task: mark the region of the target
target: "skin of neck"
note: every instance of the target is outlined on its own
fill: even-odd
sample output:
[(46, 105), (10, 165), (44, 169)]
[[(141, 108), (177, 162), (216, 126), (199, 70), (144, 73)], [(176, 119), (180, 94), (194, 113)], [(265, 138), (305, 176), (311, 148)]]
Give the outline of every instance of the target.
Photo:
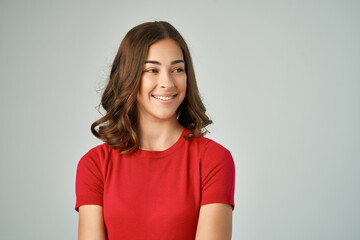
[(155, 151), (162, 151), (167, 149), (173, 145), (179, 138), (184, 128), (181, 125), (177, 120), (175, 115), (175, 117), (165, 120), (151, 120), (144, 117), (139, 117), (139, 131), (140, 149), (144, 150)]

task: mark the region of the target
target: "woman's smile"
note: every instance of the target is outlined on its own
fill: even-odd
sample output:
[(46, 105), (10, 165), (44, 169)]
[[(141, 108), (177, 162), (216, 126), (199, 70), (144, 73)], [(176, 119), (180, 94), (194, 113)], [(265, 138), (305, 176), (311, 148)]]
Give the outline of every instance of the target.
[(174, 102), (174, 98), (178, 95), (177, 94), (173, 95), (169, 95), (167, 94), (165, 95), (150, 95), (154, 98), (159, 102), (162, 103), (167, 104), (172, 103)]

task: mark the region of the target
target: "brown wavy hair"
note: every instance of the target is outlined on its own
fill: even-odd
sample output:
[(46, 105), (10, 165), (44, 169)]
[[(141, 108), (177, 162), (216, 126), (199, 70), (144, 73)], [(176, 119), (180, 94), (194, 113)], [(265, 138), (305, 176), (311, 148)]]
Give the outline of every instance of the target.
[(130, 153), (135, 151), (139, 148), (138, 127), (137, 96), (140, 87), (140, 83), (143, 69), (143, 65), (147, 56), (149, 47), (156, 42), (163, 39), (170, 38), (177, 42), (183, 53), (185, 64), (185, 69), (187, 76), (187, 84), (186, 95), (183, 101), (177, 110), (177, 117), (178, 121), (182, 126), (191, 130), (193, 132), (183, 137), (189, 139), (199, 135), (203, 136), (208, 132), (205, 127), (212, 122), (206, 114), (206, 109), (201, 99), (198, 89), (191, 57), (188, 47), (185, 41), (178, 31), (168, 22), (160, 21), (142, 23), (131, 29), (123, 39), (113, 62), (108, 82), (103, 93), (99, 107), (101, 106), (106, 110), (106, 114), (91, 125), (91, 130), (94, 135), (105, 142), (113, 148), (120, 148), (122, 153)]

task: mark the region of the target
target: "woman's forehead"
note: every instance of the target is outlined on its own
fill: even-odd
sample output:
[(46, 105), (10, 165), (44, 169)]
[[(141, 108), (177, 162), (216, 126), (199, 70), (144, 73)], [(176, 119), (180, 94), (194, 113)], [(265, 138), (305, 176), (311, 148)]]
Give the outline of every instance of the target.
[(167, 62), (171, 63), (175, 61), (179, 61), (177, 63), (182, 62), (178, 60), (184, 60), (182, 49), (180, 47), (177, 42), (172, 39), (168, 38), (170, 39), (164, 39), (156, 42), (150, 46), (148, 52), (147, 56), (146, 61), (163, 62)]

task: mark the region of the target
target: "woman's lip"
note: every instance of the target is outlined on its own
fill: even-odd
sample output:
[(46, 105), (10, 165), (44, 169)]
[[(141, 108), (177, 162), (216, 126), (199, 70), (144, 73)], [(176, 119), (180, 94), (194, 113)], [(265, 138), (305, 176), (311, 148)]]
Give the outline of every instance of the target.
[(154, 96), (159, 97), (174, 97), (178, 94), (152, 94), (153, 97), (156, 97)]
[[(173, 95), (152, 95), (153, 98), (157, 101), (161, 103), (168, 104), (174, 102), (177, 95), (177, 94)], [(155, 97), (173, 97), (170, 99), (165, 99), (167, 100), (163, 99), (157, 98)]]

